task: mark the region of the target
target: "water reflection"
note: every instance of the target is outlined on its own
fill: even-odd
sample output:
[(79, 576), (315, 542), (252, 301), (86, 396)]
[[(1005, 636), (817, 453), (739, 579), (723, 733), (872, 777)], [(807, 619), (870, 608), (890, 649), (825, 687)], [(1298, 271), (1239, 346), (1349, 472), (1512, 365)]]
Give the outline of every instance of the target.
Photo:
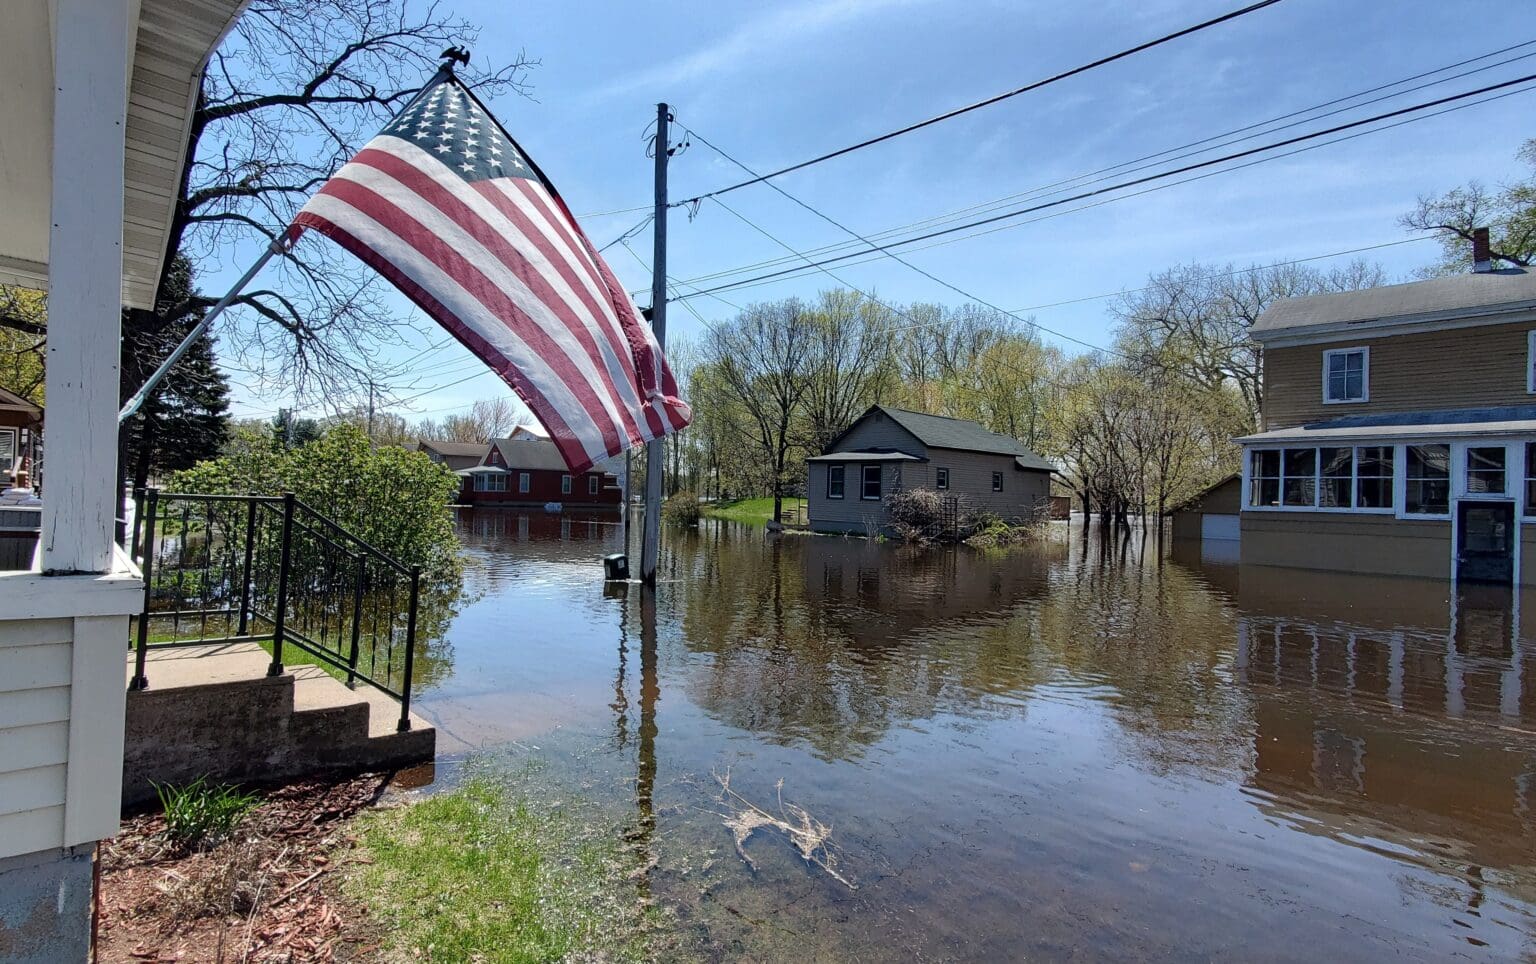
[[(421, 695), (419, 704), (467, 747), (527, 739), (552, 752), (562, 745), (581, 760), (610, 759), (631, 811), (629, 835), (642, 862), (636, 885), (680, 900), (704, 888), (688, 912), (735, 956), (792, 957), (809, 942), (829, 958), (1228, 957), (1292, 958), (1327, 934), (1331, 959), (1516, 957), (1536, 949), (1532, 645), (1522, 618), (1531, 600), (1483, 592), (1450, 597), (1442, 584), (1254, 569), (1159, 555), (1148, 542), (1063, 539), (1011, 554), (923, 551), (858, 539), (782, 537), (724, 524), (668, 535), (659, 588), (602, 586), (598, 557), (621, 546), (616, 520), (481, 510), (462, 519), (473, 591), (452, 627), (453, 671)], [(730, 850), (697, 777), (727, 766), (744, 789), (766, 799), (779, 780), (837, 830), (864, 886), (850, 894), (765, 846), (762, 871), (752, 875), (732, 856), (713, 859), (701, 885), (693, 855)]]

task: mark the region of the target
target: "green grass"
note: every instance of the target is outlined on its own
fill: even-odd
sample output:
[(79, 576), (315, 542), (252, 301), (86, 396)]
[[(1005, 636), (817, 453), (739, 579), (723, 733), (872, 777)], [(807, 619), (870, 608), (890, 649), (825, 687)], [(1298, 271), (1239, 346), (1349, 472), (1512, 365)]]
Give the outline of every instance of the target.
[(559, 807), (534, 806), (502, 782), (481, 775), (458, 788), (407, 806), (367, 813), (358, 820), (360, 862), (348, 877), (347, 890), (366, 905), (373, 920), (384, 926), (391, 958), (406, 960), (524, 962), (562, 960), (649, 960), (658, 958), (662, 912), (650, 908), (630, 876), (637, 862), (599, 820), (580, 819)]
[[(773, 499), (769, 497), (726, 501), (708, 504), (704, 511), (704, 516), (757, 525), (765, 525), (773, 516)], [(805, 499), (785, 498), (783, 502), (785, 518), (789, 520), (794, 520), (795, 507), (804, 505)]]

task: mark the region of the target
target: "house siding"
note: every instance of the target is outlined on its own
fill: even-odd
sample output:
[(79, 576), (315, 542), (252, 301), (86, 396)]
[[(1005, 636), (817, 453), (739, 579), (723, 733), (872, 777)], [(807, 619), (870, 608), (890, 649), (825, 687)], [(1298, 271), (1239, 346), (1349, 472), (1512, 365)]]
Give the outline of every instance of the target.
[[(899, 462), (879, 463), (882, 473), (882, 498), (878, 501), (863, 500), (860, 496), (861, 467), (867, 463), (837, 463), (809, 462), (808, 467), (807, 509), (811, 527), (819, 531), (861, 534), (875, 534), (885, 530), (887, 523), (885, 497), (901, 489), (917, 469), (922, 469), (921, 463)], [(829, 499), (827, 495), (827, 471), (830, 464), (845, 464), (845, 498)]]
[[(1018, 469), (1014, 456), (934, 448), (928, 450), (929, 462), (916, 467), (921, 473), (921, 481), (912, 483), (914, 487), (935, 488), (938, 468), (949, 468), (949, 488), (946, 494), (958, 497), (964, 507), (989, 510), (1008, 521), (1029, 520), (1048, 510), (1050, 473), (1042, 471), (1027, 471)], [(1003, 472), (1004, 484), (1002, 493), (992, 491), (992, 473)]]
[(1409, 576), (1436, 579), (1448, 579), (1451, 572), (1451, 524), (1443, 520), (1406, 520), (1386, 515), (1248, 511), (1241, 515), (1241, 560), (1243, 564), (1330, 571)]
[[(1334, 341), (1328, 343), (1267, 348), (1264, 353), (1264, 403), (1263, 430), (1281, 429), (1321, 420), (1359, 414), (1531, 404), (1536, 400), (1527, 390), (1528, 334), (1536, 324), (1514, 324)], [(1322, 367), (1324, 350), (1355, 347), (1369, 347), (1368, 402), (1331, 404), (1323, 403)]]
[(893, 449), (922, 458), (927, 454), (926, 447), (908, 431), (883, 412), (876, 410), (867, 415), (835, 443), (837, 451), (851, 451), (881, 449)]
[[(621, 493), (613, 477), (594, 473), (584, 473), (572, 477), (572, 491), (568, 494), (562, 493), (561, 480), (564, 473), (549, 470), (520, 470), (513, 468), (507, 476), (507, 491), (474, 491), (472, 477), (465, 477), (461, 486), (460, 503), (467, 505), (541, 505), (550, 502), (559, 502), (566, 505), (607, 506), (618, 506), (621, 500)], [(530, 491), (524, 494), (518, 490), (518, 476), (521, 471), (530, 472)], [(589, 479), (595, 475), (600, 480), (597, 495), (589, 494)]]

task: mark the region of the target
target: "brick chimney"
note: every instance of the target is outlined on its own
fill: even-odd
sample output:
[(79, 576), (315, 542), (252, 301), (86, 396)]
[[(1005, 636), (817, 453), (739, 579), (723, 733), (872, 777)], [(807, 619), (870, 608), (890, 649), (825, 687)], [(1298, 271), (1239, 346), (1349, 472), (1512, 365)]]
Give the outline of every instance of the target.
[(1474, 228), (1472, 235), (1473, 257), (1473, 272), (1478, 273), (1489, 273), (1494, 269), (1490, 252), (1490, 238), (1489, 229), (1485, 227)]

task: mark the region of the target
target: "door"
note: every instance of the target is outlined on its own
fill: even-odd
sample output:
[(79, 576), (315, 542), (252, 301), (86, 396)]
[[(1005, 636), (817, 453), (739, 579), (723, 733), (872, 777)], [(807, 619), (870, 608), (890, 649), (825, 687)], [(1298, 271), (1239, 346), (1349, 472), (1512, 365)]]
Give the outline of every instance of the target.
[(1458, 579), (1467, 582), (1510, 584), (1513, 578), (1513, 552), (1516, 535), (1514, 523), (1514, 503), (1509, 501), (1484, 501), (1462, 500), (1457, 503), (1456, 521), (1458, 553), (1456, 562)]

